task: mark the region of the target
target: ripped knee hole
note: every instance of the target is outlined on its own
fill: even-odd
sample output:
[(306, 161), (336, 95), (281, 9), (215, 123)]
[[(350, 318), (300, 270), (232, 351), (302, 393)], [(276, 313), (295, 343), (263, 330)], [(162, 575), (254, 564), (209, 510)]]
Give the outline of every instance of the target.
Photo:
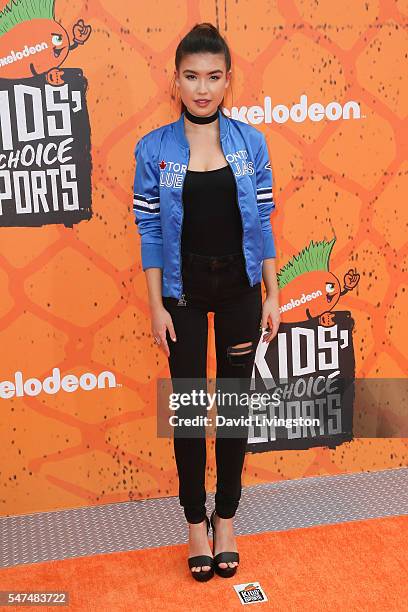
[(254, 343), (253, 341), (247, 342), (227, 347), (227, 355), (229, 362), (233, 365), (244, 365), (249, 362), (252, 358), (252, 354), (254, 350)]

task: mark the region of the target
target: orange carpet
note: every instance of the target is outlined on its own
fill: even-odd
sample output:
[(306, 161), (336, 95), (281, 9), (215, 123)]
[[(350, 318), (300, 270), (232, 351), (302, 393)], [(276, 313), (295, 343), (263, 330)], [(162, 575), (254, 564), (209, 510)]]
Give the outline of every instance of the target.
[[(70, 595), (70, 606), (61, 609), (69, 610), (117, 612), (122, 611), (159, 611), (177, 610), (223, 612), (243, 609), (232, 585), (258, 580), (270, 601), (257, 605), (274, 610), (336, 611), (340, 610), (365, 611), (408, 611), (408, 516), (400, 516), (252, 535), (239, 536), (237, 540), (242, 562), (236, 577), (225, 579), (216, 576), (207, 583), (199, 583), (190, 578), (186, 560), (188, 545), (181, 545), (26, 565), (0, 570), (0, 590), (67, 590)], [(25, 610), (56, 609), (27, 606), (7, 610)]]

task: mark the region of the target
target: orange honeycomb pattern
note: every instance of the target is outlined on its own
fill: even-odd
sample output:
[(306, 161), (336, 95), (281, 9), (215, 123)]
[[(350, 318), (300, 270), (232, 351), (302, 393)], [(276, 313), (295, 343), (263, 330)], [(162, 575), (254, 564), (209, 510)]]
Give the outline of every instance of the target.
[[(87, 99), (91, 122), (93, 167), (93, 218), (74, 227), (0, 228), (0, 342), (2, 349), (1, 380), (11, 377), (17, 369), (42, 379), (58, 366), (63, 374), (113, 370), (121, 388), (16, 398), (2, 401), (0, 510), (6, 515), (165, 496), (177, 495), (178, 483), (171, 440), (157, 439), (155, 427), (156, 378), (169, 376), (167, 360), (151, 341), (146, 285), (140, 262), (140, 244), (132, 213), (133, 151), (136, 142), (145, 132), (177, 118), (178, 109), (169, 96), (175, 49), (182, 36), (197, 22), (212, 21), (225, 35), (233, 53), (233, 91), (226, 100), (226, 107), (259, 104), (269, 94), (273, 104), (293, 105), (304, 92), (310, 101), (359, 101), (363, 117), (359, 120), (271, 124), (259, 126), (267, 136), (275, 181), (274, 191), (277, 208), (272, 219), (280, 267), (311, 240), (338, 236), (331, 261), (332, 271), (340, 277), (353, 265), (362, 276), (357, 290), (342, 299), (342, 308), (350, 310), (356, 322), (354, 340), (358, 377), (405, 377), (407, 370), (408, 329), (405, 322), (408, 305), (407, 276), (407, 207), (401, 205), (408, 190), (408, 168), (404, 147), (407, 101), (407, 71), (403, 65), (408, 9), (406, 1), (345, 0), (340, 7), (329, 0), (228, 0), (188, 2), (132, 2), (56, 0), (56, 18), (69, 30), (80, 17), (93, 28), (88, 44), (69, 55), (66, 67), (81, 67), (89, 83)], [(403, 439), (357, 440), (334, 450), (322, 449), (246, 455), (243, 485), (283, 479), (396, 467), (407, 463), (407, 441)], [(214, 440), (209, 440), (208, 488), (214, 490)], [(210, 325), (208, 376), (215, 376), (214, 337)]]

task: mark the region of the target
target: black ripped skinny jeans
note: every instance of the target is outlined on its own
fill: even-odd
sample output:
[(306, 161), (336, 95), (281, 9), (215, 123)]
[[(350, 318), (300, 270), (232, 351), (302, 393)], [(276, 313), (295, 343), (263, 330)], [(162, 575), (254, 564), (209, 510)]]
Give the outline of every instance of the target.
[[(232, 385), (235, 391), (248, 393), (257, 345), (261, 335), (262, 297), (261, 282), (251, 288), (245, 269), (243, 253), (219, 256), (205, 256), (184, 252), (182, 259), (182, 268), (184, 300), (163, 296), (163, 305), (171, 314), (177, 339), (174, 343), (167, 330), (166, 334), (170, 352), (169, 364), (172, 381), (173, 393), (191, 391), (191, 382), (182, 379), (195, 379), (194, 383), (202, 380), (202, 388), (206, 391), (207, 362), (208, 312), (214, 312), (214, 326), (217, 367), (215, 391), (229, 391)], [(174, 449), (179, 479), (179, 499), (188, 523), (201, 523), (206, 515), (206, 492), (205, 488), (206, 454), (205, 425), (191, 428), (192, 436), (186, 438), (186, 429), (174, 427)], [(215, 447), (217, 474), (215, 509), (220, 518), (232, 518), (237, 510), (241, 494), (241, 477), (248, 437), (248, 426), (239, 426), (231, 436), (231, 428), (221, 424), (217, 426)], [(248, 407), (244, 402), (226, 403), (217, 407), (217, 413), (227, 417), (248, 416)], [(179, 407), (176, 413), (178, 417), (190, 417), (199, 414), (208, 416), (207, 408), (188, 405)], [(231, 350), (236, 344), (253, 343), (247, 347)]]

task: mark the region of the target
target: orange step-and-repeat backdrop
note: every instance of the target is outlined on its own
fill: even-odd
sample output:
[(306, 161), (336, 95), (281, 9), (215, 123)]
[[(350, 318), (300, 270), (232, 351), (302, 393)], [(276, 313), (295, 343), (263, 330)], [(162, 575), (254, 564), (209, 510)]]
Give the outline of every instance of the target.
[[(267, 137), (273, 171), (276, 209), (272, 216), (281, 291), (282, 321), (288, 336), (301, 327), (316, 338), (333, 338), (339, 351), (348, 345), (347, 372), (357, 378), (404, 378), (407, 370), (407, 208), (404, 204), (408, 187), (404, 132), (407, 104), (405, 61), (407, 8), (406, 1), (350, 0), (335, 5), (327, 0), (159, 2), (114, 2), (110, 0), (21, 0), (0, 4), (0, 302), (1, 512), (8, 515), (179, 494), (171, 439), (156, 436), (156, 382), (169, 376), (166, 356), (152, 343), (146, 285), (140, 258), (140, 242), (131, 207), (135, 143), (147, 131), (178, 118), (177, 103), (170, 98), (176, 45), (195, 23), (209, 21), (217, 25), (232, 49), (233, 87), (224, 101), (227, 114), (257, 126)], [(407, 464), (407, 440), (396, 436), (398, 425), (388, 436), (374, 427), (371, 438), (356, 438), (333, 449), (325, 447), (247, 453), (243, 477), (244, 485), (291, 478), (396, 467)], [(365, 408), (367, 419), (377, 409), (384, 422), (402, 423), (401, 403), (379, 398)], [(209, 444), (208, 488), (214, 490), (214, 439)], [(214, 337), (210, 326), (209, 376), (215, 376)], [(327, 292), (334, 292), (330, 306), (320, 297)], [(314, 304), (307, 313), (303, 300)]]

